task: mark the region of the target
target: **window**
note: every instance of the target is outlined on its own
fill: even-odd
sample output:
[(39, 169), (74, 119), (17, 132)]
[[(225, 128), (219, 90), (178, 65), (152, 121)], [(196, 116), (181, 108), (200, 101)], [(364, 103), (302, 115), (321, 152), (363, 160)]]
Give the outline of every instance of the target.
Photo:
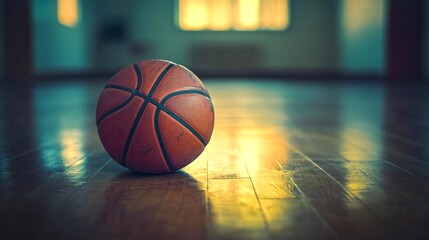
[(235, 30), (243, 31), (266, 30), (271, 30), (275, 31), (287, 29), (290, 20), (289, 13), (290, 4), (289, 0), (178, 0), (178, 25), (183, 30), (191, 31), (208, 30), (218, 31)]
[(60, 23), (65, 26), (69, 27), (73, 27), (77, 24), (79, 15), (78, 10), (78, 0), (58, 0), (57, 2), (58, 6), (57, 13), (59, 23)]

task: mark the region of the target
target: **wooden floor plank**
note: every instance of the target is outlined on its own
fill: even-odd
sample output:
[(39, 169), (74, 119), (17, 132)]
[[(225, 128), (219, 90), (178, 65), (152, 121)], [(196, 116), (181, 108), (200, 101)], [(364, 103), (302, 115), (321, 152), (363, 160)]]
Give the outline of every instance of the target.
[(95, 105), (103, 83), (78, 82), (38, 84), (28, 87), (0, 89), (0, 239), (270, 239), (425, 239), (429, 237), (429, 231), (426, 226), (429, 221), (429, 100), (427, 90), (404, 86), (399, 88), (376, 83), (313, 83), (278, 81), (228, 81), (216, 80), (207, 82), (216, 112), (215, 129), (206, 150), (192, 163), (174, 174), (158, 175), (143, 175), (130, 172), (110, 158), (99, 142), (94, 117)]
[(325, 226), (324, 224), (308, 205), (306, 202), (301, 199), (262, 199), (261, 204), (268, 223), (271, 235), (271, 239), (335, 239), (337, 236), (330, 228)]

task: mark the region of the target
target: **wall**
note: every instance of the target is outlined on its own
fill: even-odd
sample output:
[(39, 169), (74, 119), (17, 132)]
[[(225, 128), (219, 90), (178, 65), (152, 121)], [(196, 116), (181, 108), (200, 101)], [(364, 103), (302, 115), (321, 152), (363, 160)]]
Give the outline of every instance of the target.
[[(134, 8), (132, 0), (94, 0), (96, 8), (93, 12), (94, 16), (95, 26), (94, 30), (89, 33), (92, 43), (93, 48), (91, 50), (94, 54), (90, 61), (93, 68), (107, 70), (114, 69), (118, 69), (126, 65), (131, 64), (138, 60), (138, 57), (133, 60), (132, 47), (135, 41), (132, 39), (131, 30), (133, 25), (141, 26), (140, 23), (132, 23), (133, 14), (145, 15), (152, 11), (151, 8), (140, 9), (134, 13), (132, 9)], [(164, 1), (148, 1), (149, 3), (156, 2), (166, 2)]]
[(3, 6), (4, 2), (2, 1), (0, 1), (0, 81), (2, 81), (5, 75), (5, 60), (4, 41), (4, 37), (5, 35), (3, 27)]
[(346, 72), (359, 72), (377, 74), (379, 75), (385, 73), (385, 64), (386, 32), (387, 26), (386, 13), (387, 5), (386, 0), (340, 0), (340, 5), (339, 9), (340, 21), (339, 35), (340, 39), (340, 68)]
[[(383, 74), (385, 66), (385, 35), (386, 23), (384, 11), (386, 0), (326, 0), (322, 1), (306, 0), (291, 0), (291, 24), (287, 30), (279, 32), (234, 32), (230, 31), (222, 32), (188, 32), (179, 30), (175, 25), (175, 0), (153, 1), (129, 0), (80, 0), (82, 13), (80, 24), (72, 29), (59, 24), (56, 19), (56, 0), (33, 0), (34, 29), (34, 60), (36, 74), (45, 72), (101, 70), (115, 70), (142, 59), (153, 58), (169, 59), (192, 68), (192, 64), (190, 52), (193, 45), (202, 43), (237, 44), (247, 43), (259, 46), (262, 51), (260, 69), (267, 71), (295, 71), (371, 73)], [(349, 2), (369, 4), (370, 8), (362, 12), (347, 11)], [(354, 23), (349, 21), (357, 14), (365, 17), (357, 20), (358, 27), (353, 28)]]
[(423, 70), (427, 81), (429, 82), (429, 2), (427, 1), (425, 1), (425, 12), (424, 16), (425, 20), (424, 25), (424, 39), (423, 43), (424, 47), (424, 51), (423, 58), (424, 56), (423, 65)]
[(106, 68), (116, 68), (146, 58), (157, 58), (168, 59), (191, 67), (190, 51), (193, 44), (202, 43), (250, 43), (258, 45), (262, 49), (263, 57), (260, 68), (267, 70), (279, 70), (283, 71), (292, 70), (330, 71), (338, 69), (338, 56), (337, 17), (336, 13), (337, 1), (333, 0), (316, 1), (312, 0), (291, 0), (291, 25), (286, 31), (278, 32), (187, 32), (179, 30), (174, 24), (175, 1), (142, 1), (136, 0), (118, 1), (108, 0), (107, 2), (98, 0), (102, 4), (98, 4), (98, 23), (102, 25), (109, 19), (118, 19), (130, 25), (128, 36), (119, 43), (95, 43), (99, 57), (94, 61), (95, 67)]
[[(74, 27), (66, 27), (57, 22), (57, 0), (33, 0), (32, 5), (33, 31), (33, 55), (34, 71), (36, 74), (50, 72), (73, 71), (80, 71), (89, 68), (89, 61), (88, 48), (89, 44), (86, 32), (86, 21), (85, 14), (81, 14), (79, 23)], [(80, 5), (82, 10), (89, 9)], [(81, 4), (88, 1), (80, 1)]]

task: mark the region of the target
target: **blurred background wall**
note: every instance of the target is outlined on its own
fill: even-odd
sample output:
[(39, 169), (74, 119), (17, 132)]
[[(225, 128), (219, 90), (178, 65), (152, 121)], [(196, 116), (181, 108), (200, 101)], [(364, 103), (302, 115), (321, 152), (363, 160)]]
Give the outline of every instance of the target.
[(376, 74), (380, 75), (384, 73), (386, 67), (385, 58), (387, 22), (386, 17), (387, 4), (386, 0), (342, 0), (338, 2), (340, 6), (339, 13), (340, 16), (339, 21), (340, 25), (339, 32), (340, 45), (338, 46), (340, 53), (340, 61), (339, 68), (343, 71), (357, 73), (362, 72)]
[[(177, 0), (152, 1), (148, 0), (78, 0), (79, 19), (76, 25), (72, 27), (64, 26), (58, 22), (57, 9), (58, 0), (21, 0), (29, 3), (30, 11), (32, 73), (36, 76), (79, 74), (84, 75), (89, 73), (102, 74), (112, 73), (123, 66), (142, 59), (153, 58), (168, 59), (184, 65), (198, 72), (209, 73), (257, 73), (284, 76), (309, 75), (368, 76), (384, 77), (388, 70), (387, 62), (389, 19), (389, 0), (290, 0), (290, 24), (285, 31), (182, 31), (177, 26)], [(429, 21), (427, 16), (424, 21), (422, 60), (424, 74), (429, 78)], [(0, 76), (4, 76), (4, 64), (5, 55), (2, 40), (7, 33), (3, 33), (0, 40)], [(240, 63), (223, 61), (231, 53)], [(424, 1), (424, 16), (429, 12), (429, 4)], [(210, 54), (215, 56), (208, 60)]]
[(199, 32), (179, 30), (175, 24), (175, 1), (104, 0), (81, 1), (82, 11), (80, 21), (76, 27), (70, 28), (60, 25), (56, 20), (56, 2), (47, 0), (34, 0), (33, 5), (33, 12), (35, 32), (34, 58), (36, 74), (49, 71), (86, 69), (116, 69), (126, 64), (132, 63), (140, 59), (151, 58), (159, 58), (168, 59), (192, 67), (192, 54), (196, 45), (202, 48), (217, 45), (219, 49), (233, 45), (246, 45), (258, 51), (257, 59), (248, 67), (253, 69), (256, 67), (265, 71), (306, 70), (333, 71), (339, 69), (338, 28), (337, 0), (318, 1), (306, 0), (293, 1), (291, 5), (291, 24), (287, 30), (278, 32), (260, 31), (245, 31), (241, 32), (231, 31), (203, 31)]
[(429, 82), (429, 3), (426, 1), (424, 13), (425, 18), (424, 19), (424, 41), (423, 39), (424, 45), (424, 52), (425, 50), (424, 59), (424, 68), (426, 80)]
[(88, 1), (79, 1), (79, 23), (72, 27), (68, 27), (60, 24), (57, 19), (57, 1), (51, 0), (32, 0), (31, 4), (33, 44), (32, 51), (34, 72), (37, 73), (54, 71), (58, 72), (65, 71), (78, 71), (87, 69), (91, 67), (90, 54), (91, 50), (90, 45), (91, 38), (89, 34), (89, 28), (87, 23), (93, 13), (87, 12), (91, 10), (81, 4)]
[[(182, 63), (187, 66), (197, 65), (198, 63), (192, 61), (193, 53), (197, 54), (205, 48), (210, 48), (216, 45), (218, 50), (226, 49), (230, 46), (248, 46), (247, 52), (255, 51), (255, 58), (244, 66), (244, 70), (253, 69), (258, 69), (262, 71), (286, 71), (290, 70), (297, 71), (309, 70), (332, 71), (338, 68), (339, 52), (338, 48), (337, 17), (336, 13), (337, 9), (336, 1), (329, 0), (325, 1), (299, 0), (291, 3), (291, 24), (285, 31), (275, 32), (264, 31), (236, 32), (232, 31), (218, 32), (205, 31), (197, 32), (180, 31), (173, 25), (174, 19), (174, 14), (166, 14), (160, 18), (158, 13), (174, 13), (174, 5), (172, 0), (169, 5), (162, 1), (137, 1), (132, 15), (133, 19), (131, 41), (147, 44), (149, 50), (143, 57), (167, 58)], [(139, 14), (144, 9), (153, 9), (147, 14)], [(210, 70), (210, 66), (202, 65), (205, 69)]]
[[(4, 39), (5, 35), (4, 28), (3, 17), (0, 17), (0, 79), (4, 78), (5, 74), (5, 58), (4, 43)], [(3, 13), (3, 1), (0, 1), (0, 13)]]

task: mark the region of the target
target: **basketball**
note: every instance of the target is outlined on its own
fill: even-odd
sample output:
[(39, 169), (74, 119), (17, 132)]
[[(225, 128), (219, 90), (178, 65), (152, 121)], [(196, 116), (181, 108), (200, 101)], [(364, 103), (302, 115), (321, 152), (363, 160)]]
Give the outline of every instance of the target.
[(98, 100), (96, 111), (96, 121), (99, 137), (106, 151), (115, 161), (133, 171), (141, 173), (152, 174), (166, 173), (178, 170), (189, 164), (201, 154), (210, 140), (214, 125), (214, 110), (209, 93), (199, 78), (184, 66), (163, 60), (146, 60), (123, 68), (112, 77), (102, 91)]

